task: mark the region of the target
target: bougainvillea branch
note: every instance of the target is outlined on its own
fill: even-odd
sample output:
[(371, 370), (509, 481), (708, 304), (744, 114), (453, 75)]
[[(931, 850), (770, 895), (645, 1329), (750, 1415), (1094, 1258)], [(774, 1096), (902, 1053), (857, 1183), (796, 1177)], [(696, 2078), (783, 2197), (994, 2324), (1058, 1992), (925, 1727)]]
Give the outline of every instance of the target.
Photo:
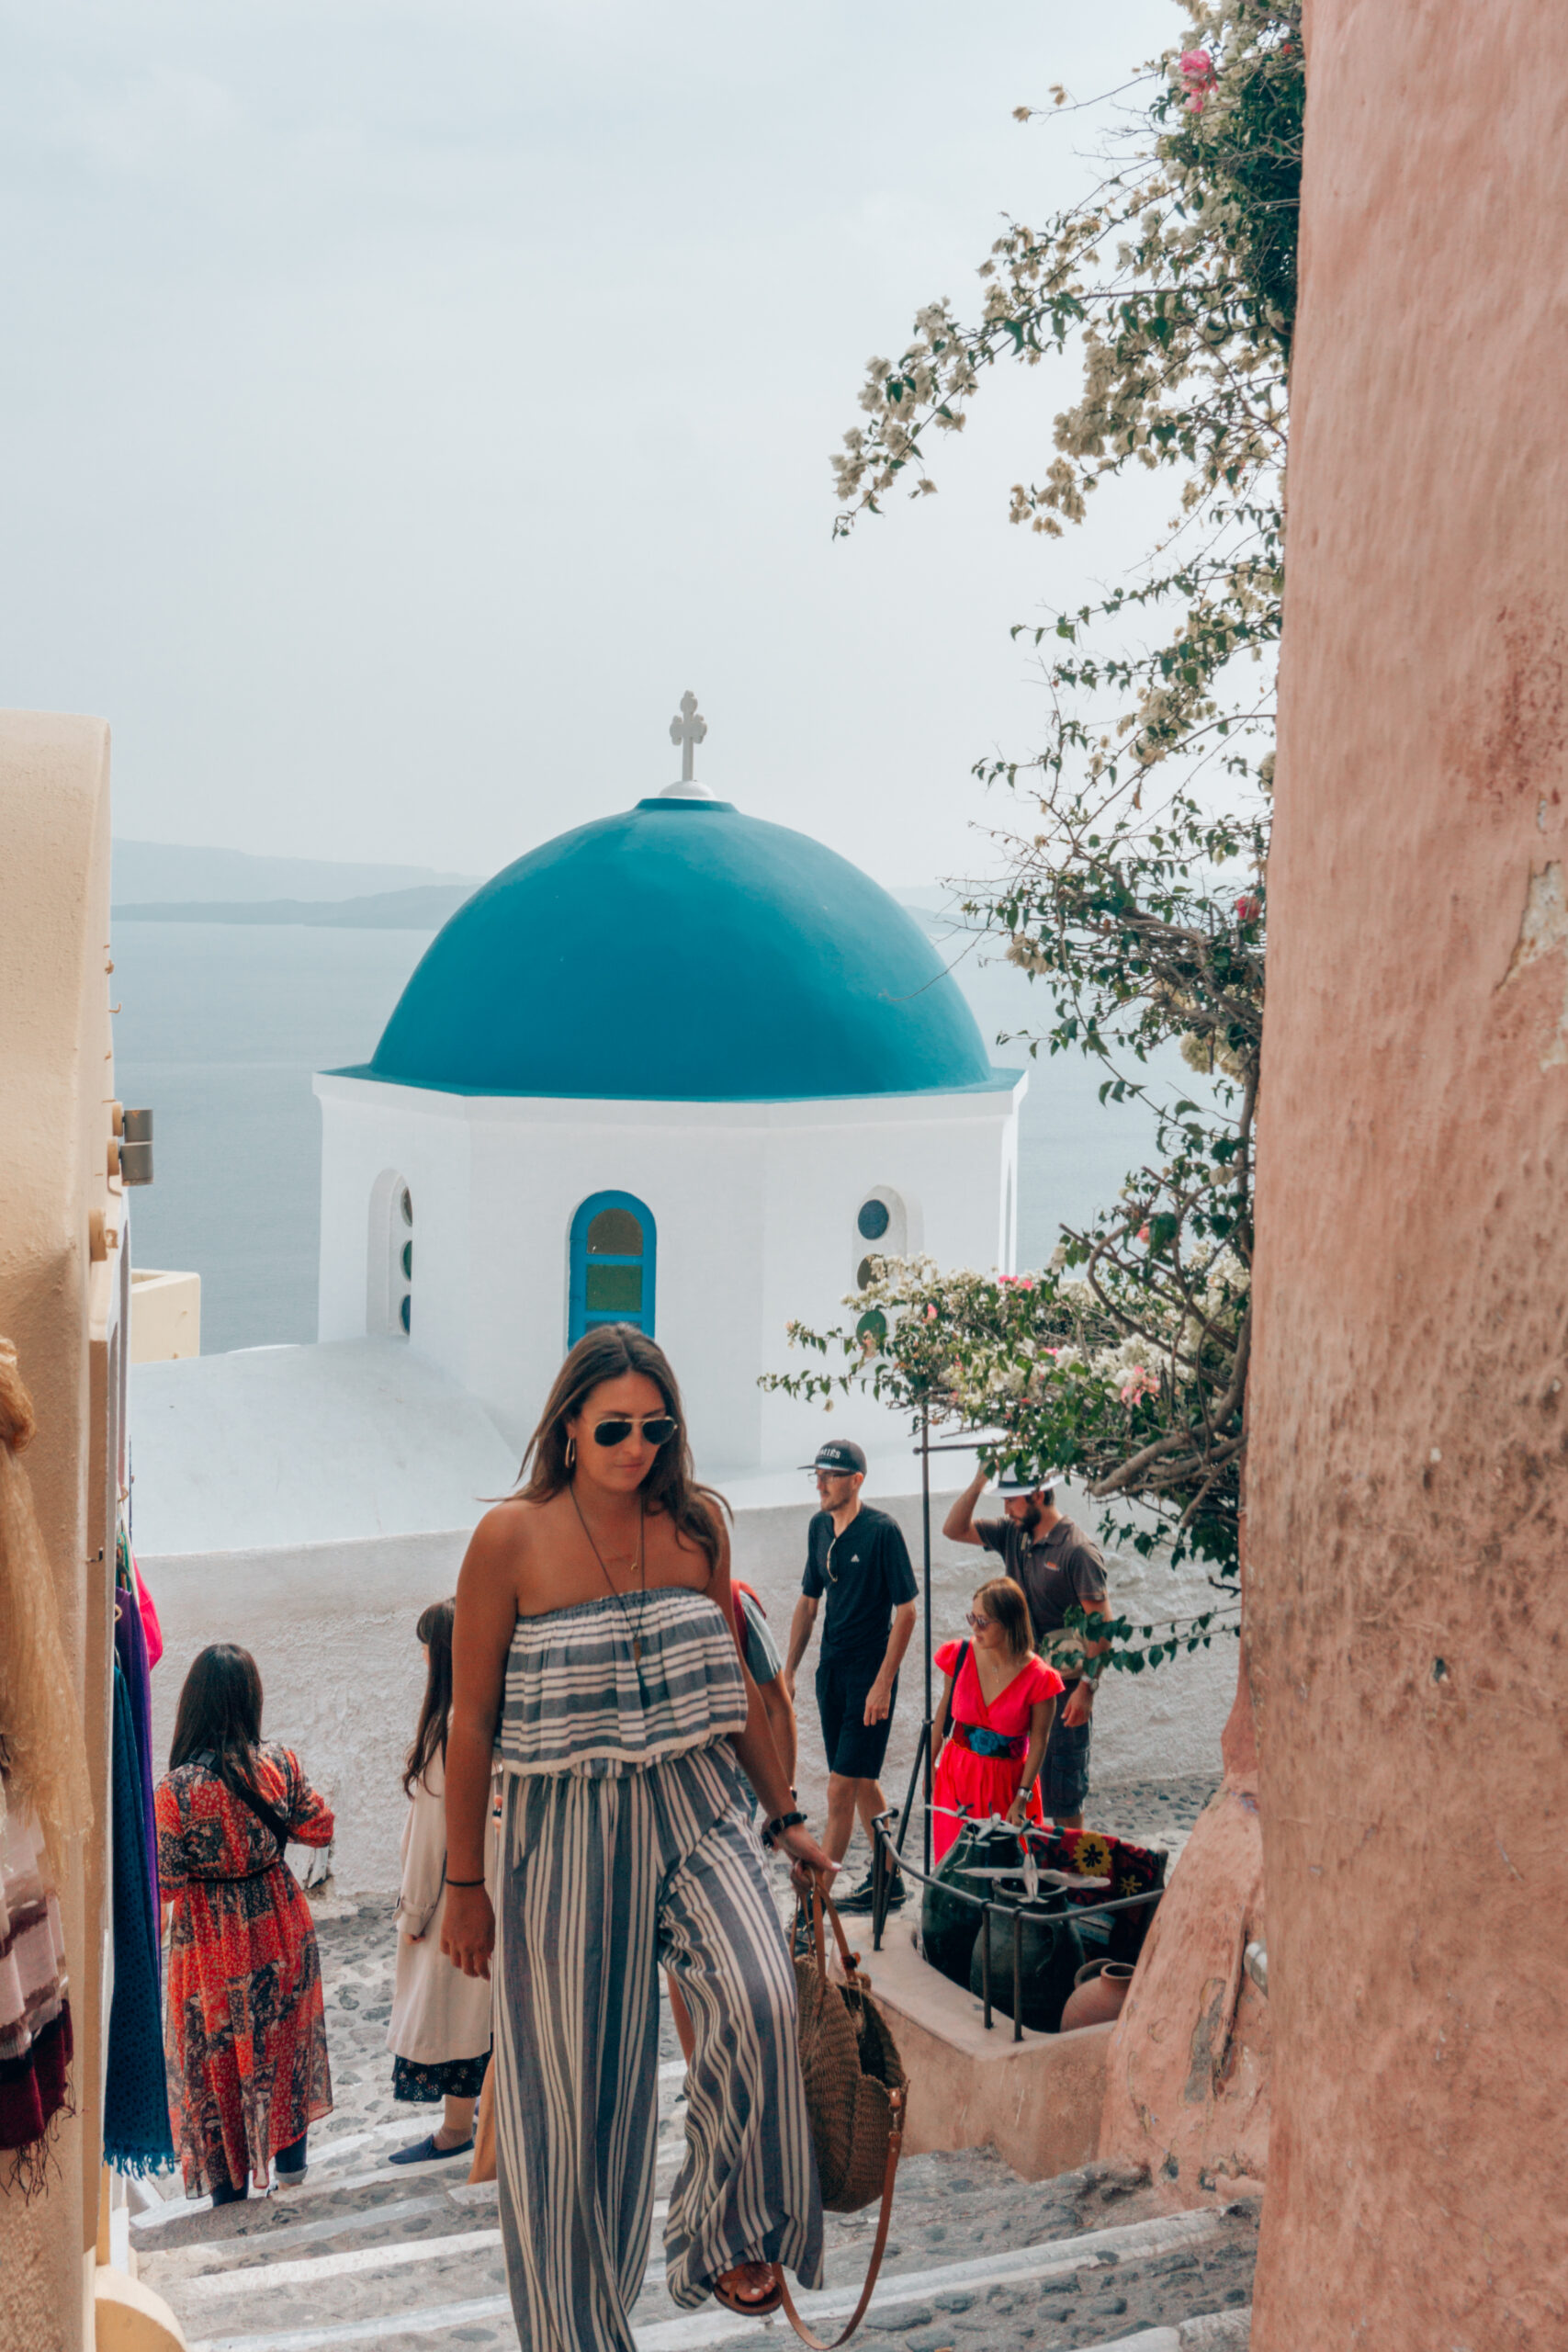
[[(1271, 652), (1279, 636), (1284, 552), (1283, 481), (1304, 90), (1299, 0), (1219, 0), (1190, 15), (1183, 39), (1140, 77), (1145, 102), (1111, 142), (1093, 194), (1037, 229), (1010, 223), (983, 265), (980, 317), (965, 323), (946, 300), (926, 307), (900, 359), (870, 362), (858, 424), (835, 460), (842, 532), (886, 509), (895, 487), (930, 496), (938, 436), (956, 435), (990, 369), (1070, 353), (1082, 364), (1078, 396), (1054, 419), (1050, 459), (1011, 491), (1010, 518), (1052, 537), (1087, 519), (1097, 487), (1134, 468), (1169, 469), (1180, 486), (1169, 533), (1136, 578), (1027, 629), (1044, 662), (1051, 713), (1043, 742), (1030, 757), (984, 762), (976, 772), (1029, 810), (1003, 832), (1005, 879), (964, 891), (964, 916), (1045, 990), (1050, 1017), (1027, 1038), (1031, 1055), (1081, 1049), (1104, 1062), (1103, 1101), (1143, 1100), (1155, 1113), (1155, 1151), (1100, 1215), (1064, 1233), (1049, 1269), (1021, 1279), (886, 1260), (832, 1331), (790, 1327), (791, 1340), (825, 1363), (765, 1385), (819, 1397), (859, 1385), (888, 1402), (998, 1434), (989, 1458), (1025, 1472), (1071, 1467), (1105, 1506), (1104, 1531), (1145, 1551), (1163, 1545), (1236, 1572), (1249, 1354), (1253, 1157), (1262, 1040), (1272, 719)], [(1150, 1057), (1173, 1042), (1192, 1076), (1188, 1091), (1154, 1088)]]

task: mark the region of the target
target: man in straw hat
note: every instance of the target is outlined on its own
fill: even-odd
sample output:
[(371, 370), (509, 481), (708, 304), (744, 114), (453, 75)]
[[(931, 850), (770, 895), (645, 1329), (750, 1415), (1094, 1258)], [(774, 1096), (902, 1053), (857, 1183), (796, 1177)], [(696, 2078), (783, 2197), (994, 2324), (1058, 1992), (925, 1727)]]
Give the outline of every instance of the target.
[(1081, 1829), (1089, 1773), (1093, 1698), (1108, 1643), (1088, 1640), (1066, 1627), (1066, 1611), (1076, 1605), (1091, 1616), (1110, 1617), (1104, 1555), (1081, 1529), (1055, 1507), (1058, 1473), (1049, 1473), (1032, 1487), (1015, 1476), (998, 1481), (1005, 1516), (977, 1521), (973, 1514), (990, 1475), (982, 1467), (949, 1511), (942, 1532), (949, 1541), (982, 1546), (997, 1554), (1027, 1598), (1037, 1650), (1064, 1674), (1066, 1693), (1055, 1719), (1039, 1779), (1043, 1813), (1063, 1829)]

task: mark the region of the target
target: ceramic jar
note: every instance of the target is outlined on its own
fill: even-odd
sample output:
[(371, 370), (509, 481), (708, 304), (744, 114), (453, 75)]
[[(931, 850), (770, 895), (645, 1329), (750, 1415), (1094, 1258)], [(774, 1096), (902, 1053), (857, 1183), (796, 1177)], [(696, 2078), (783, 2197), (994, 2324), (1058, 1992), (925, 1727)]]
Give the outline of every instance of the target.
[(1077, 1973), (1074, 1989), (1063, 2009), (1059, 2030), (1064, 2032), (1114, 2020), (1120, 2013), (1134, 1973), (1132, 1963), (1097, 1960), (1086, 1962)]

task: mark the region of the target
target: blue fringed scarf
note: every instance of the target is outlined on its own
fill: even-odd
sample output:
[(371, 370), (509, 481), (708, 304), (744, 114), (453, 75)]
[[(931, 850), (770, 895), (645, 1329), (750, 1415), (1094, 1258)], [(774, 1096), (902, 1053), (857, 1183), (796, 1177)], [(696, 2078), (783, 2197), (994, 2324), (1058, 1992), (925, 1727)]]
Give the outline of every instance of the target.
[(123, 2172), (145, 2175), (172, 2169), (174, 2162), (162, 2029), (158, 1948), (143, 1819), (141, 1765), (133, 1729), (130, 1691), (117, 1657), (114, 1673), (112, 1788), (114, 1987), (109, 2022), (104, 2129), (105, 2161)]

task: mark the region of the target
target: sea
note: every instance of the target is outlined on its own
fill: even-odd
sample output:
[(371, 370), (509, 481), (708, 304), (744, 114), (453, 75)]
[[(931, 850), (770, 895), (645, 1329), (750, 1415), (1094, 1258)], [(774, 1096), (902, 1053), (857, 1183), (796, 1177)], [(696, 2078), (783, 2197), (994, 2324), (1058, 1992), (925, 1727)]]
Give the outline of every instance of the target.
[[(155, 1112), (154, 1184), (132, 1195), (132, 1248), (138, 1267), (194, 1270), (202, 1277), (202, 1353), (315, 1340), (319, 1236), (320, 1112), (310, 1086), (313, 1071), (365, 1063), (432, 933), (284, 924), (131, 921), (114, 927), (116, 1085), (120, 1101)], [(1019, 1266), (1043, 1265), (1061, 1233), (1114, 1200), (1127, 1174), (1153, 1151), (1154, 1115), (1143, 1103), (1100, 1104), (1106, 1066), (1075, 1053), (1030, 1057), (1027, 1037), (1046, 1026), (1050, 1004), (1043, 990), (987, 946), (952, 933), (941, 917), (919, 913), (950, 964), (998, 1063), (1031, 1069), (1020, 1135)], [(1193, 1085), (1173, 1051), (1146, 1074), (1174, 1091)]]

